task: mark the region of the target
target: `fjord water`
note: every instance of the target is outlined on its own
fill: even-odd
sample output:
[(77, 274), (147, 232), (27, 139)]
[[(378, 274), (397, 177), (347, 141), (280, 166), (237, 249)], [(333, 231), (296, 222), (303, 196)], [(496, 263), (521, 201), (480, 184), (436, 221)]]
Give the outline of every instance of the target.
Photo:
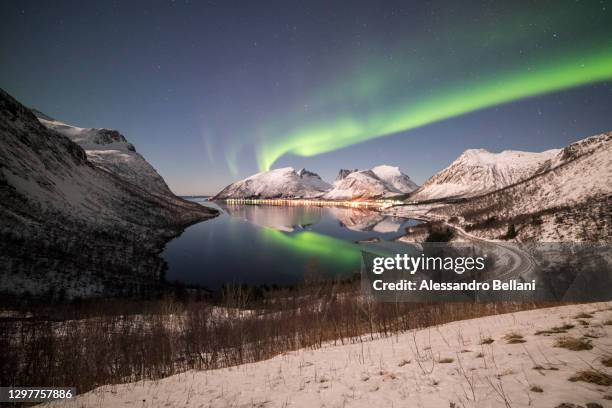
[(361, 263), (361, 250), (366, 244), (360, 242), (376, 238), (383, 241), (392, 241), (403, 233), (405, 227), (416, 224), (415, 220), (385, 216), (372, 209), (305, 206), (228, 205), (211, 203), (203, 199), (191, 198), (203, 205), (215, 206), (223, 211), (218, 217), (189, 227), (178, 237), (168, 243), (162, 255), (168, 264), (167, 280), (199, 285), (210, 288), (215, 288), (228, 283), (255, 285), (288, 285), (301, 282), (306, 278), (348, 278), (359, 272)]

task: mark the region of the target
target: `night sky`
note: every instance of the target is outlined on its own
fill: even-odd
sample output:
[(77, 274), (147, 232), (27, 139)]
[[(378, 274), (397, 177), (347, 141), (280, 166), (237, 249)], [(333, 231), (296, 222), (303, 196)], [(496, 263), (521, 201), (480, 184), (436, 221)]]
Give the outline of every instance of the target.
[(106, 127), (121, 130), (178, 194), (214, 193), (231, 182), (264, 169), (288, 166), (309, 168), (332, 182), (339, 168), (368, 168), (380, 164), (397, 165), (419, 183), (446, 166), (467, 148), (539, 150), (563, 146), (581, 138), (612, 129), (612, 1), (493, 2), (410, 1), (244, 1), (219, 1), (136, 2), (0, 1), (0, 54), (0, 86), (24, 103), (62, 121), (82, 127)]

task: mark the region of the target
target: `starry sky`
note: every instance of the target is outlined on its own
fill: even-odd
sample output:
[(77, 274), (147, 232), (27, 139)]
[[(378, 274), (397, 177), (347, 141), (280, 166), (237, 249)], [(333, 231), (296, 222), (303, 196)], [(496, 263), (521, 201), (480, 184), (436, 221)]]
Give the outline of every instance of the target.
[(560, 147), (587, 136), (612, 129), (612, 1), (313, 1), (52, 1), (0, 1), (0, 54), (0, 86), (22, 102), (62, 121), (82, 127), (118, 128), (159, 172), (177, 194), (213, 194), (231, 182), (265, 169), (289, 166), (309, 168), (332, 182), (340, 168), (369, 168), (379, 164), (397, 165), (419, 183), (449, 164), (467, 148), (485, 148), (492, 151), (511, 149), (538, 151)]

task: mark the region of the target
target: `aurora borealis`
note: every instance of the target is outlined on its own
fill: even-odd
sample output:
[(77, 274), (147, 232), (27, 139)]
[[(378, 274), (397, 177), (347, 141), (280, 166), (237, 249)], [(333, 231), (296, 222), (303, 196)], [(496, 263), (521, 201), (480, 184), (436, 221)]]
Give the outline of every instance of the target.
[(375, 112), (365, 117), (345, 116), (326, 123), (311, 124), (303, 129), (299, 129), (270, 143), (264, 142), (257, 149), (260, 170), (268, 170), (278, 158), (287, 153), (303, 156), (311, 156), (339, 149), (366, 140), (380, 137), (416, 128), (431, 123), (485, 108), (531, 96), (557, 91), (576, 86), (612, 79), (612, 48), (590, 54), (587, 53), (515, 72), (501, 73), (497, 76), (472, 82), (466, 82), (456, 87), (441, 91), (413, 103), (401, 104), (385, 112)]
[(179, 194), (214, 194), (232, 182), (265, 169), (288, 166), (309, 168), (331, 183), (340, 168), (369, 168), (382, 164), (398, 166), (418, 184), (448, 165), (467, 148), (484, 148), (495, 152), (507, 149), (538, 151), (561, 147), (592, 134), (612, 130), (612, 1), (423, 1), (286, 1), (248, 2), (243, 1), (203, 2), (184, 1), (76, 2), (72, 0), (0, 2), (5, 22), (0, 28), (0, 50), (6, 57), (0, 67), (0, 86), (24, 103), (76, 126), (119, 129)]
[[(279, 128), (265, 127), (255, 145), (259, 170), (268, 170), (281, 157), (286, 154), (309, 157), (333, 151), (365, 141), (404, 132), (439, 121), (514, 101), (612, 79), (612, 26), (605, 27), (605, 23), (612, 23), (609, 18), (597, 19), (606, 9), (578, 3), (560, 2), (558, 8), (527, 3), (508, 11), (494, 28), (470, 25), (458, 18), (430, 38), (416, 39), (406, 35), (393, 51), (400, 57), (391, 63), (379, 64), (380, 58), (364, 61), (342, 85), (330, 85), (334, 97), (325, 96), (325, 89), (311, 99), (305, 95), (305, 105), (320, 107), (321, 113), (291, 116), (292, 122)], [(514, 58), (490, 58), (501, 54), (505, 56), (515, 54)], [(566, 40), (558, 40), (562, 34)]]

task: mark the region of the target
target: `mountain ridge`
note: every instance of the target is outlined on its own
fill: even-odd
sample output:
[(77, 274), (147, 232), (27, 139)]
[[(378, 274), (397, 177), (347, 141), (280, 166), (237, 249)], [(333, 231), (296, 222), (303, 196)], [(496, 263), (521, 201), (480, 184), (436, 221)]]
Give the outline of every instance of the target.
[(166, 265), (158, 255), (167, 240), (179, 234), (187, 225), (215, 216), (218, 212), (172, 195), (151, 194), (146, 187), (130, 181), (125, 177), (89, 160), (86, 150), (63, 134), (44, 126), (32, 112), (0, 88), (0, 226), (0, 264), (5, 266), (0, 272), (0, 292), (17, 294), (27, 292), (36, 296), (51, 296), (61, 290), (66, 297), (126, 294), (149, 287), (158, 287)]
[(282, 198), (286, 199), (299, 198), (308, 199), (321, 198), (331, 200), (337, 200), (370, 199), (396, 197), (406, 194), (414, 190), (418, 186), (396, 166), (380, 165), (368, 170), (351, 170), (341, 169), (333, 185), (327, 183), (316, 173), (303, 169), (296, 171), (291, 167), (280, 168), (258, 173), (233, 183), (227, 186), (212, 198), (216, 200), (236, 198)]
[(483, 149), (468, 149), (447, 167), (433, 175), (420, 187), (410, 195), (410, 200), (426, 200), (448, 198), (470, 197), (493, 191), (521, 181), (552, 166), (562, 149), (552, 149), (538, 153), (513, 150), (505, 150), (499, 153), (493, 153)]
[(128, 141), (123, 134), (116, 130), (104, 128), (82, 128), (64, 123), (55, 119), (51, 120), (45, 119), (46, 115), (40, 116), (40, 112), (36, 110), (35, 114), (40, 122), (47, 128), (64, 135), (84, 149), (88, 160), (98, 167), (118, 176), (129, 182), (147, 190), (151, 193), (164, 197), (173, 197), (174, 195), (158, 172), (137, 152), (133, 144)]
[[(462, 228), (474, 235), (485, 239), (502, 240), (512, 239), (543, 242), (572, 241), (612, 241), (612, 132), (607, 132), (582, 139), (549, 153), (549, 158), (532, 167), (530, 173), (519, 173), (525, 177), (499, 188), (460, 197), (435, 198), (428, 200), (417, 200), (411, 195), (409, 204), (389, 211), (395, 215), (410, 217), (416, 214)], [(430, 180), (437, 180), (435, 174)]]
[(286, 167), (257, 173), (244, 179), (233, 183), (227, 186), (213, 197), (214, 200), (233, 198), (317, 198), (322, 196), (331, 186), (321, 179), (319, 175), (303, 168), (297, 171), (292, 167)]

